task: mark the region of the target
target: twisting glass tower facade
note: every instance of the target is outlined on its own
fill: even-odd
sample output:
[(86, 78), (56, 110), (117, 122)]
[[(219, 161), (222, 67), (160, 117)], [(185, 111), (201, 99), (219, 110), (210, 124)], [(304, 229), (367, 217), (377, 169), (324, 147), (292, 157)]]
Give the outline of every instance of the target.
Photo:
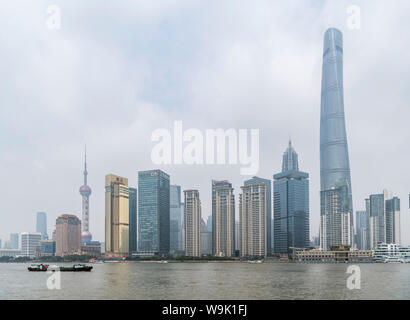
[(352, 244), (353, 232), (353, 216), (351, 182), (348, 149), (345, 124), (343, 89), (343, 35), (338, 29), (330, 28), (325, 32), (324, 43), (322, 77), (321, 102), (320, 137), (321, 201), (321, 214), (320, 245), (323, 250), (328, 250), (333, 244)]

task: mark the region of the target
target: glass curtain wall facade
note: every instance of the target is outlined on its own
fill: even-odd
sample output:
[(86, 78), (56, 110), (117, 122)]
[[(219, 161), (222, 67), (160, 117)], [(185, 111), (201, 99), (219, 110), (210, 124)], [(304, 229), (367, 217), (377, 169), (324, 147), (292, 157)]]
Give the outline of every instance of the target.
[(150, 170), (148, 171), (140, 171), (138, 174), (138, 252), (148, 252), (156, 254), (165, 255), (169, 254), (170, 248), (170, 176), (161, 170)]
[(343, 36), (341, 32), (333, 27), (325, 32), (324, 39), (321, 100), (320, 137), (320, 166), (321, 188), (320, 245), (323, 250), (329, 250), (331, 245), (343, 244), (351, 245), (353, 236), (353, 216), (351, 183), (349, 157), (345, 123), (343, 89)]

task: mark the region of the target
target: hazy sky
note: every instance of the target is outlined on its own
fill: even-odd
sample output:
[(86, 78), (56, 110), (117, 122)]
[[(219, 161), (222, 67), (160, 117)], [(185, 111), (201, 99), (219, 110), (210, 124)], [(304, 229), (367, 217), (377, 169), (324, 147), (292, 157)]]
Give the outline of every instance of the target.
[[(410, 4), (409, 0), (383, 1), (270, 1), (211, 0), (151, 1), (30, 1), (2, 0), (0, 6), (0, 165), (2, 181), (0, 185), (0, 239), (7, 240), (11, 232), (35, 231), (36, 211), (47, 211), (49, 234), (54, 229), (55, 217), (64, 213), (81, 215), (81, 199), (78, 190), (82, 183), (84, 143), (88, 150), (89, 184), (93, 191), (90, 200), (90, 230), (96, 240), (104, 241), (104, 177), (108, 172), (128, 177), (130, 186), (137, 186), (137, 171), (158, 168), (151, 162), (151, 133), (158, 128), (172, 129), (174, 120), (182, 120), (183, 128), (214, 129), (260, 129), (260, 169), (258, 176), (270, 178), (281, 170), (281, 160), (290, 136), (299, 155), (299, 167), (310, 174), (311, 234), (317, 234), (319, 229), (319, 136), (321, 73), (323, 36), (327, 27), (337, 27), (344, 33), (344, 88), (346, 121), (350, 158), (354, 211), (364, 209), (364, 199), (371, 193), (381, 193), (385, 187), (401, 198), (402, 238), (404, 243), (410, 244), (410, 226), (408, 196), (410, 189), (410, 131), (409, 127), (410, 111)], [(228, 179), (233, 183), (237, 195), (246, 177), (239, 175), (239, 165), (165, 165), (158, 167), (171, 175), (171, 183), (181, 185), (183, 189), (199, 188), (204, 217), (211, 213), (211, 179)], [(58, 31), (47, 28), (47, 6), (55, 3), (61, 10), (61, 27)], [(347, 9), (352, 3), (361, 7), (361, 30), (349, 30)]]

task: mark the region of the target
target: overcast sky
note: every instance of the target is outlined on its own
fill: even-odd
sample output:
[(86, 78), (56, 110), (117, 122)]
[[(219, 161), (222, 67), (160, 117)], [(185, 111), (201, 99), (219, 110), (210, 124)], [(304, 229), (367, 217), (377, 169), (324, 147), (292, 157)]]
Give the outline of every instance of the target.
[[(130, 186), (137, 186), (137, 171), (158, 168), (151, 160), (151, 133), (158, 128), (172, 129), (174, 120), (182, 120), (183, 128), (214, 129), (260, 129), (260, 177), (270, 178), (281, 170), (281, 160), (290, 136), (299, 157), (299, 167), (310, 174), (311, 235), (317, 235), (319, 228), (319, 140), (321, 69), (324, 31), (329, 27), (339, 28), (344, 33), (344, 88), (346, 121), (350, 160), (354, 211), (364, 209), (364, 200), (369, 194), (381, 193), (385, 187), (401, 198), (402, 241), (410, 245), (410, 226), (408, 196), (410, 189), (410, 131), (409, 127), (410, 111), (410, 1), (308, 1), (173, 0), (163, 1), (30, 1), (2, 0), (0, 6), (0, 171), (2, 179), (0, 186), (0, 238), (7, 241), (11, 232), (35, 231), (36, 211), (47, 211), (49, 235), (53, 231), (56, 217), (64, 212), (81, 216), (81, 197), (78, 190), (82, 183), (84, 143), (87, 143), (89, 180), (93, 192), (90, 198), (90, 230), (96, 240), (104, 241), (104, 177), (108, 172), (128, 177)], [(171, 183), (181, 185), (183, 189), (199, 189), (205, 217), (211, 213), (211, 179), (228, 179), (233, 183), (237, 195), (246, 177), (239, 174), (239, 165), (163, 165), (158, 167), (171, 175)], [(61, 28), (55, 31), (47, 27), (47, 6), (55, 3), (61, 10)], [(349, 30), (347, 9), (352, 3), (361, 7), (361, 30)]]

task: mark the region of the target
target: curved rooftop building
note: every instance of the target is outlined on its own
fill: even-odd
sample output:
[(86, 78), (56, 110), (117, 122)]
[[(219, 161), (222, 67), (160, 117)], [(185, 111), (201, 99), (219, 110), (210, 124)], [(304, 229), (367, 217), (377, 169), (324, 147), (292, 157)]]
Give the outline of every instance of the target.
[(352, 244), (353, 218), (351, 183), (348, 149), (345, 122), (343, 88), (343, 36), (341, 32), (333, 27), (325, 32), (324, 41), (321, 98), (320, 139), (321, 214), (320, 242), (322, 250), (329, 250), (331, 245), (340, 244)]

